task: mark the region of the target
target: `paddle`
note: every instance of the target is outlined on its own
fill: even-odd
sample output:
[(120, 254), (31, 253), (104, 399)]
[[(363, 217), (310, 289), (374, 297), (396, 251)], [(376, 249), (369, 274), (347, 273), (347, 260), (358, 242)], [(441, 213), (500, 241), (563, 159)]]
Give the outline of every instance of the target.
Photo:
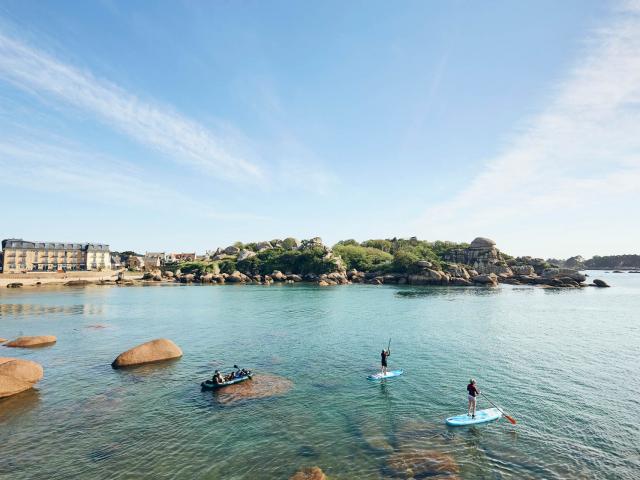
[(390, 348), (391, 336), (388, 343), (388, 347), (387, 350), (388, 352)]
[(496, 405), (483, 393), (480, 394), (494, 407), (512, 424), (514, 425), (518, 422), (512, 417), (508, 415)]

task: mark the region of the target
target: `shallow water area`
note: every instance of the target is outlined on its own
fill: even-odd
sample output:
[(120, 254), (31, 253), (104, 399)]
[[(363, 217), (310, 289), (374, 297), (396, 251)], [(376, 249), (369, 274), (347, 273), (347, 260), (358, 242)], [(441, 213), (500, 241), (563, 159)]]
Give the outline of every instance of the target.
[[(433, 478), (603, 478), (636, 478), (640, 463), (638, 347), (640, 343), (640, 274), (587, 272), (608, 282), (613, 288), (555, 289), (502, 286), (496, 289), (351, 285), (323, 288), (310, 285), (113, 287), (6, 289), (0, 290), (0, 338), (50, 334), (59, 337), (54, 346), (37, 349), (0, 349), (0, 355), (27, 358), (43, 364), (46, 376), (33, 390), (0, 401), (0, 479), (145, 478), (286, 479), (302, 467), (317, 465), (332, 479)], [(514, 427), (505, 420), (464, 428), (446, 427), (444, 418), (466, 412), (466, 384), (473, 375), (482, 390), (519, 421)], [(159, 336), (173, 339), (185, 352), (181, 360), (114, 371), (109, 364), (121, 351)], [(244, 395), (247, 385), (227, 394), (201, 390), (200, 385), (217, 368), (228, 371), (234, 363), (272, 381), (254, 386), (261, 395)], [(404, 375), (377, 383), (366, 380), (378, 367), (380, 351), (391, 337), (390, 369), (404, 369)], [(479, 408), (491, 407), (480, 400)]]

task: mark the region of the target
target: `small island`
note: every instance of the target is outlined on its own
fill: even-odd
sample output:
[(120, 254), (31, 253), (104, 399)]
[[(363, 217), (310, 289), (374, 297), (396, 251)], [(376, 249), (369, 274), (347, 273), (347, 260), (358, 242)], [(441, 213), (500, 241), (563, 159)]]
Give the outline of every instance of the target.
[(577, 288), (585, 286), (586, 276), (575, 269), (563, 267), (540, 258), (511, 256), (499, 250), (493, 240), (480, 237), (474, 239), (470, 244), (445, 241), (430, 242), (413, 237), (409, 239), (379, 239), (360, 242), (353, 240), (342, 240), (332, 247), (326, 246), (319, 237), (300, 241), (292, 238), (243, 244), (239, 242), (211, 253), (207, 258), (182, 262), (168, 262), (160, 267), (144, 273), (143, 281), (168, 281), (186, 283), (249, 283), (269, 285), (275, 282), (311, 282), (321, 286), (343, 285), (352, 283), (409, 285), (480, 286), (495, 286), (501, 283), (517, 285), (535, 285), (560, 288)]

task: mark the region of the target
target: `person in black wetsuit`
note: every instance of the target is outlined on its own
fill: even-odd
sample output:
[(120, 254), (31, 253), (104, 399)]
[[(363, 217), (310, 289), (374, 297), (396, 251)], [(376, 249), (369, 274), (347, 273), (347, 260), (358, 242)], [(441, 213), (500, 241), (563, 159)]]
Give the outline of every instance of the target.
[(387, 358), (390, 354), (390, 350), (388, 349), (386, 350), (382, 350), (381, 355), (381, 371), (382, 375), (386, 375), (387, 373)]
[(468, 415), (475, 419), (476, 407), (476, 400), (478, 395), (480, 395), (480, 392), (477, 387), (475, 379), (470, 379), (468, 386), (467, 384), (468, 400)]

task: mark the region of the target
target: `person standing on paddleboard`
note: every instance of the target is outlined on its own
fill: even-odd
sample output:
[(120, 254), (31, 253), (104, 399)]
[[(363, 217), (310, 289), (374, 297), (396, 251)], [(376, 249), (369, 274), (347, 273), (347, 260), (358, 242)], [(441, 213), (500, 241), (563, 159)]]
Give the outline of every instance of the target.
[(381, 372), (384, 377), (387, 373), (387, 358), (390, 354), (390, 349), (385, 350), (383, 349), (381, 353)]
[(478, 395), (480, 395), (480, 392), (477, 387), (475, 379), (470, 379), (468, 386), (467, 384), (468, 400), (468, 415), (475, 419), (476, 407), (476, 400)]

